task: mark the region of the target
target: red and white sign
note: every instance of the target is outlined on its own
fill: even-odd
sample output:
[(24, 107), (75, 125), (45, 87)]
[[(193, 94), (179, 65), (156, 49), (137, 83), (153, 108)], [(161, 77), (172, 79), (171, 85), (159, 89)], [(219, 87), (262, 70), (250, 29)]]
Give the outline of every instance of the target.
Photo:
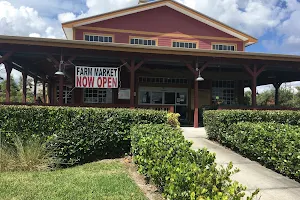
[(118, 68), (95, 67), (77, 66), (76, 66), (75, 71), (75, 87), (80, 88), (118, 88)]

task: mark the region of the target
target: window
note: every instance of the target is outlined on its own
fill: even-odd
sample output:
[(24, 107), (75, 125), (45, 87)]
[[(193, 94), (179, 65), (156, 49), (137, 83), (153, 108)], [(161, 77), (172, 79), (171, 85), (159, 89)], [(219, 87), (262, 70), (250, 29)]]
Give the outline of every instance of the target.
[(110, 89), (103, 89), (87, 88), (88, 89), (84, 89), (84, 103), (92, 103), (90, 104), (99, 103), (112, 103), (112, 90)]
[(113, 41), (113, 40), (112, 36), (105, 36), (95, 35), (91, 35), (85, 34), (85, 41), (100, 42), (108, 43), (112, 43)]
[(156, 46), (156, 40), (150, 39), (135, 38), (131, 38), (130, 40), (130, 44), (141, 45), (152, 46)]
[[(63, 86), (63, 100), (64, 104), (68, 104), (72, 103), (72, 88), (67, 86)], [(57, 98), (57, 101), (59, 101), (59, 86), (57, 86), (56, 91), (57, 95), (56, 93), (57, 97), (56, 95)]]
[(230, 51), (236, 51), (235, 45), (220, 44), (213, 44), (212, 47), (213, 50)]
[(218, 81), (213, 81), (212, 86), (212, 98), (214, 102), (214, 103), (219, 102), (220, 104), (227, 105), (232, 105), (236, 104), (235, 99), (235, 83), (234, 81), (226, 80), (220, 80)]
[(197, 43), (193, 42), (181, 42), (173, 41), (173, 47), (178, 48), (185, 48), (196, 49), (197, 47)]

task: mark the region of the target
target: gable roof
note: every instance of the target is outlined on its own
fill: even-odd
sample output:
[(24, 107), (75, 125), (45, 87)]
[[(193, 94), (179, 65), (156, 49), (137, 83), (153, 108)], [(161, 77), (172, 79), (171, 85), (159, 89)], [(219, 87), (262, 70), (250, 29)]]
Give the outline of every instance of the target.
[(231, 27), (223, 23), (209, 17), (199, 12), (173, 0), (160, 0), (148, 3), (140, 4), (136, 6), (118, 10), (102, 14), (80, 19), (62, 23), (63, 29), (68, 40), (69, 39), (73, 39), (73, 28), (85, 25), (102, 21), (131, 14), (148, 10), (160, 7), (165, 6), (169, 7), (177, 11), (197, 20), (208, 25), (224, 32), (235, 37), (240, 39), (245, 42), (246, 46), (256, 43), (257, 39), (249, 35)]

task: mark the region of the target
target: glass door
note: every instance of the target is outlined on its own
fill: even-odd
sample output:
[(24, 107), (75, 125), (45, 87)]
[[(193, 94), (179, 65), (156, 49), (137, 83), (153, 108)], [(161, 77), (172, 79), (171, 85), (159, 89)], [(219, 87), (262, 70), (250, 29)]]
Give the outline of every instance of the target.
[(163, 88), (147, 87), (141, 88), (139, 88), (139, 104), (148, 105), (167, 105), (174, 106), (175, 112), (180, 114), (180, 119), (183, 120), (187, 119), (188, 105), (188, 93), (186, 88)]

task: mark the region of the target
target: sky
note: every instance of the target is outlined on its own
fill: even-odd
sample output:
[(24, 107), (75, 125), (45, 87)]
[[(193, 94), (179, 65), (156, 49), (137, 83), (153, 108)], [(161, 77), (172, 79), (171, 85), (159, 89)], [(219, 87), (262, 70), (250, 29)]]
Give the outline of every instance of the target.
[[(300, 55), (300, 27), (299, 23), (300, 17), (300, 0), (175, 0), (181, 3), (220, 21), (259, 39), (258, 43), (246, 48), (246, 51), (253, 52), (259, 52), (289, 54)], [(51, 0), (47, 1), (39, 0), (0, 0), (0, 35), (11, 35), (37, 37), (56, 38), (65, 38), (61, 26), (61, 22), (69, 21), (75, 19), (107, 12), (114, 10), (137, 5), (138, 0)], [(20, 76), (15, 71), (13, 76)], [(296, 82), (291, 85), (300, 85)], [(1, 67), (0, 68), (0, 73), (2, 72)]]

